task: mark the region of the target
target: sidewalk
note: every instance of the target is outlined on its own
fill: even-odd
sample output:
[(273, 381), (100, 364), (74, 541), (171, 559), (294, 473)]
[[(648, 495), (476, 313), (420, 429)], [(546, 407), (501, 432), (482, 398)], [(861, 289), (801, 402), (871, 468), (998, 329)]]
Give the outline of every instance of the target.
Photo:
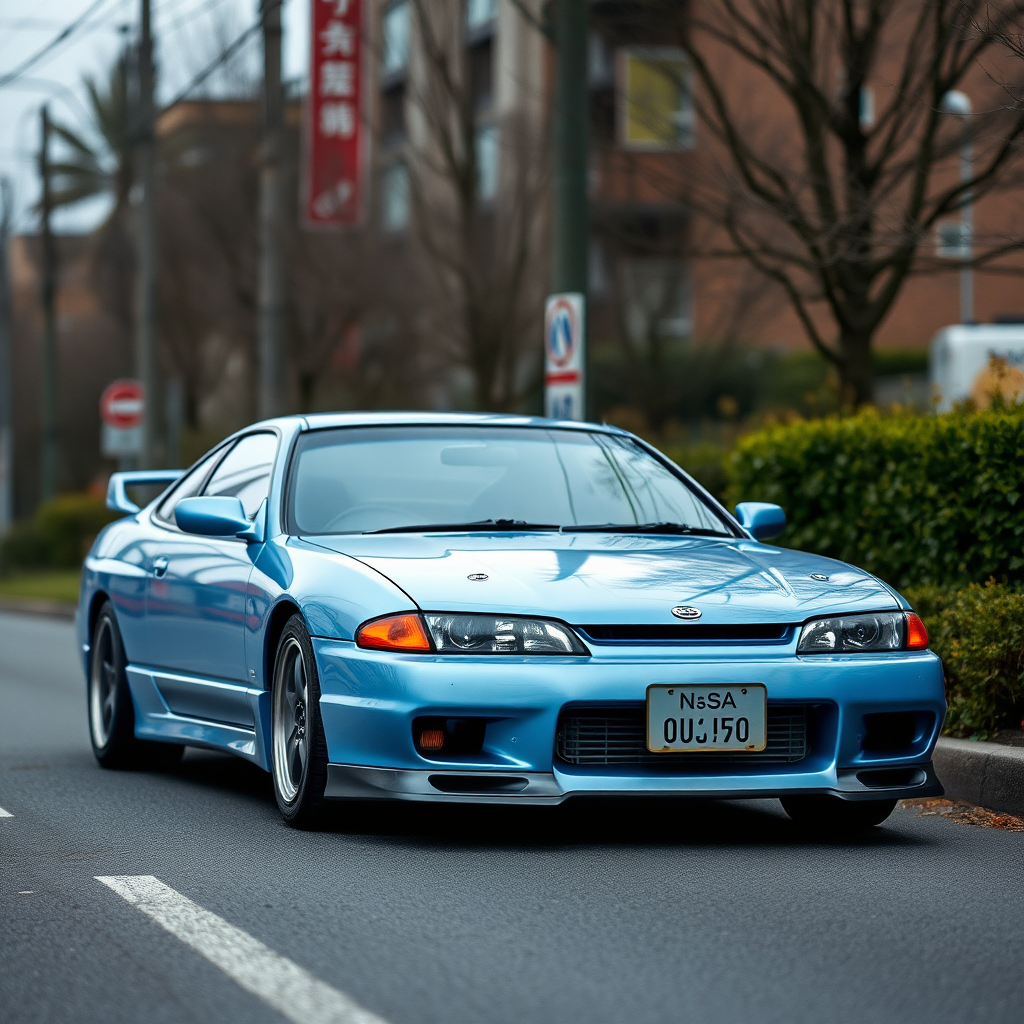
[(39, 598), (0, 596), (0, 613), (6, 612), (24, 614), (42, 615), (73, 620), (76, 612), (76, 606), (67, 602)]

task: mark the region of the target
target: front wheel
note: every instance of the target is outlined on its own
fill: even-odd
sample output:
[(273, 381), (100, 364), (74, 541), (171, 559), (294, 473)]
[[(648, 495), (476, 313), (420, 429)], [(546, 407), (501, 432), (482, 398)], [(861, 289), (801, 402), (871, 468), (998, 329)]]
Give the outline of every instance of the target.
[(882, 800), (847, 801), (831, 796), (795, 796), (781, 797), (782, 806), (790, 818), (799, 825), (827, 833), (853, 833), (867, 830), (880, 824), (889, 817), (898, 802), (894, 799)]
[(94, 755), (103, 768), (120, 768), (165, 769), (173, 766), (182, 758), (183, 745), (141, 741), (136, 738), (134, 732), (134, 710), (126, 673), (126, 657), (112, 605), (106, 601), (98, 614), (92, 637), (87, 699), (90, 737)]
[(275, 794), (281, 814), (287, 823), (298, 828), (315, 827), (323, 819), (328, 760), (327, 749), (320, 713), (320, 689), (312, 645), (301, 616), (295, 614), (286, 625), (279, 642), (274, 669), (271, 698), (272, 768)]

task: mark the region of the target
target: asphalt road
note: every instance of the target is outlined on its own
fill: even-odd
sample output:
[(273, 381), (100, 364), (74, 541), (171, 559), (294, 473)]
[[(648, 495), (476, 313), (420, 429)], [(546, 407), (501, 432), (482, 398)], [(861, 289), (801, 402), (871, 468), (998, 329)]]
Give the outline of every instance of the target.
[[(162, 775), (103, 771), (92, 760), (86, 733), (83, 683), (68, 622), (0, 614), (0, 805), (10, 816), (0, 818), (0, 1021), (14, 1022), (266, 1022), (286, 1020), (357, 1022), (362, 1009), (390, 1024), (642, 1024), (658, 1022), (1018, 1022), (1024, 1005), (1024, 834), (980, 828), (902, 809), (868, 838), (846, 843), (812, 842), (799, 835), (773, 801), (565, 805), (562, 809), (437, 809), (406, 805), (339, 814), (327, 832), (294, 832), (279, 821), (267, 775), (238, 760), (190, 750), (178, 771)], [(186, 908), (148, 914), (95, 876), (155, 876)]]

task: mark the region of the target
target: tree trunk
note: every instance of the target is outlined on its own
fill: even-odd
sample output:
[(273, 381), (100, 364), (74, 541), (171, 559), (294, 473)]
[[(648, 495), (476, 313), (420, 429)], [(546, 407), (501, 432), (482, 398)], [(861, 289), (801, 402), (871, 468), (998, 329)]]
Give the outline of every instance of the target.
[(839, 342), (840, 358), (838, 364), (838, 369), (840, 380), (840, 403), (842, 407), (856, 409), (872, 403), (874, 398), (874, 372), (871, 351), (872, 332), (845, 327), (840, 334)]

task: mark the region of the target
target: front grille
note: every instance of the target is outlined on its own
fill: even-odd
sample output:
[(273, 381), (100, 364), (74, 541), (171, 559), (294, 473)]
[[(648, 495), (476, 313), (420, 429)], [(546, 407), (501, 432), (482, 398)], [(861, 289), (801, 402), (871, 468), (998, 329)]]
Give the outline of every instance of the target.
[(730, 643), (776, 643), (787, 642), (794, 627), (788, 624), (630, 624), (594, 624), (577, 627), (591, 640), (598, 643), (632, 642), (705, 643), (719, 642)]
[(675, 753), (652, 753), (646, 747), (646, 706), (641, 702), (613, 707), (570, 707), (562, 711), (556, 735), (556, 754), (561, 760), (574, 765), (645, 765), (662, 764), (687, 765), (705, 770), (711, 766), (791, 764), (801, 760), (808, 754), (808, 707), (800, 705), (767, 705), (767, 746), (761, 752)]

